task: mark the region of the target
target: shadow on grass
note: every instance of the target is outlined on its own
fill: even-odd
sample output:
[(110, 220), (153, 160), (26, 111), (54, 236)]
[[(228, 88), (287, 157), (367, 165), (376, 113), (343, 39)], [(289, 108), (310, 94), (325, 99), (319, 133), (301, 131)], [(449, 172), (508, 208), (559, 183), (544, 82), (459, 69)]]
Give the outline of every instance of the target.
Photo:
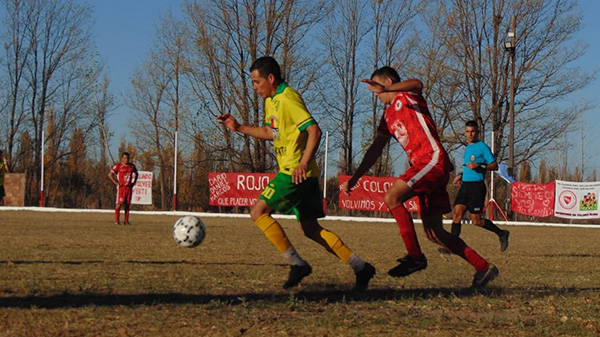
[(96, 264), (118, 264), (122, 263), (131, 264), (164, 265), (176, 265), (180, 264), (185, 265), (231, 265), (254, 266), (262, 266), (269, 265), (282, 266), (284, 267), (289, 265), (282, 263), (278, 264), (268, 263), (259, 263), (237, 262), (198, 262), (179, 260), (181, 261), (140, 261), (136, 260), (116, 261), (91, 260), (85, 261), (56, 261), (42, 260), (30, 261), (16, 260), (12, 261), (0, 260), (0, 265), (4, 264), (11, 265), (24, 265), (47, 264), (77, 265)]
[[(255, 302), (278, 303), (301, 302), (327, 303), (350, 302), (372, 302), (381, 301), (430, 299), (442, 297), (447, 298), (466, 298), (475, 296), (498, 297), (504, 294), (518, 295), (520, 293), (527, 296), (544, 297), (551, 295), (577, 294), (583, 291), (600, 291), (600, 288), (553, 288), (549, 287), (535, 288), (512, 288), (508, 289), (489, 287), (482, 289), (460, 288), (402, 289), (373, 289), (360, 293), (338, 290), (315, 290), (303, 289), (288, 293), (242, 293), (214, 295), (210, 294), (192, 294), (174, 293), (140, 294), (123, 295), (86, 293), (80, 294), (64, 294), (48, 296), (0, 297), (0, 308), (43, 308), (47, 309), (68, 308), (75, 308), (89, 306), (149, 306), (171, 304), (214, 304), (235, 306)], [(320, 285), (310, 285), (316, 287)]]
[(552, 257), (550, 258), (556, 257), (577, 258), (599, 258), (600, 254), (584, 254), (564, 253), (556, 253), (554, 254), (550, 254), (532, 255), (529, 256), (533, 257), (545, 257), (543, 258)]

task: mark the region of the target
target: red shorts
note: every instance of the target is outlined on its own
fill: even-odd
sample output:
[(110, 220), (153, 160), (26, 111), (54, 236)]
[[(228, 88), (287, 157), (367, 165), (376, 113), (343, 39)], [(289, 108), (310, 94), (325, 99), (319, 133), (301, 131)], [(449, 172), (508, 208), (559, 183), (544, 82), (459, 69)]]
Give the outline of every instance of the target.
[(120, 205), (123, 204), (127, 204), (127, 205), (131, 204), (132, 194), (132, 187), (130, 186), (120, 186), (118, 187), (116, 204)]
[(420, 211), (421, 217), (424, 215), (439, 213), (448, 213), (452, 211), (451, 207), (450, 198), (446, 188), (449, 181), (450, 172), (453, 168), (452, 164), (448, 163), (441, 163), (433, 166), (423, 165), (416, 165), (412, 166), (403, 174), (399, 178), (408, 184), (411, 189), (416, 193), (419, 198), (420, 204)]

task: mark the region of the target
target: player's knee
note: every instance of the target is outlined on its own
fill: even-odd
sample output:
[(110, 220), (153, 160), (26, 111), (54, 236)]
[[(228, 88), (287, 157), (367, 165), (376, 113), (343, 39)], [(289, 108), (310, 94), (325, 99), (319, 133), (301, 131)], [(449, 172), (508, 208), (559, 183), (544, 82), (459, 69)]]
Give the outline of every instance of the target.
[(481, 227), (484, 225), (484, 219), (480, 218), (472, 218), (471, 221), (474, 226)]
[(396, 195), (391, 195), (393, 194), (386, 193), (384, 197), (384, 201), (386, 205), (387, 205), (389, 209), (392, 209), (396, 207), (401, 204), (401, 203)]
[(250, 211), (250, 216), (252, 220), (252, 221), (256, 221), (258, 218), (264, 214), (261, 210), (254, 208), (253, 207)]

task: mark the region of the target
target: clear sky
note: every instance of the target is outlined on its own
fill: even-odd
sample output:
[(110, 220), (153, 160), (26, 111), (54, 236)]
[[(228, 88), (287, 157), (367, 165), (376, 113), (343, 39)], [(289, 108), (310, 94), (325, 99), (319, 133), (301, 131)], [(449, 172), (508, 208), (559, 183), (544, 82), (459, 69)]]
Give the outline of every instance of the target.
[[(165, 14), (170, 11), (175, 14), (179, 12), (181, 0), (76, 0), (82, 3), (92, 4), (96, 21), (93, 32), (99, 52), (106, 63), (111, 81), (111, 89), (120, 105), (113, 113), (111, 130), (115, 133), (111, 146), (115, 150), (127, 129), (118, 126), (117, 120), (122, 123), (123, 119), (128, 120), (129, 114), (128, 108), (123, 104), (123, 96), (129, 89), (131, 76), (136, 68), (140, 66), (152, 43), (154, 38), (155, 31)], [(583, 28), (575, 39), (589, 44), (588, 53), (577, 62), (582, 69), (600, 69), (600, 0), (579, 0), (583, 15)], [(595, 100), (597, 106), (584, 115), (585, 123), (586, 158), (585, 166), (587, 172), (594, 168), (600, 173), (600, 137), (598, 137), (600, 126), (596, 125), (600, 120), (600, 81), (598, 78), (592, 85), (573, 96), (571, 101), (576, 101), (582, 98)], [(569, 166), (573, 168), (580, 163), (580, 146), (574, 146), (574, 153), (572, 157), (574, 164)]]

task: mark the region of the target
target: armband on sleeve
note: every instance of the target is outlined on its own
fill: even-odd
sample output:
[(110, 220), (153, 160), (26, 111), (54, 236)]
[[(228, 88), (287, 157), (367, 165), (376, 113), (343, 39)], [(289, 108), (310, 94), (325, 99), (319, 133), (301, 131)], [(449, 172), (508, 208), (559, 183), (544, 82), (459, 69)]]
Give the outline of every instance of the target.
[(479, 166), (479, 170), (480, 169), (484, 171), (487, 170), (487, 164), (479, 164), (478, 168)]

